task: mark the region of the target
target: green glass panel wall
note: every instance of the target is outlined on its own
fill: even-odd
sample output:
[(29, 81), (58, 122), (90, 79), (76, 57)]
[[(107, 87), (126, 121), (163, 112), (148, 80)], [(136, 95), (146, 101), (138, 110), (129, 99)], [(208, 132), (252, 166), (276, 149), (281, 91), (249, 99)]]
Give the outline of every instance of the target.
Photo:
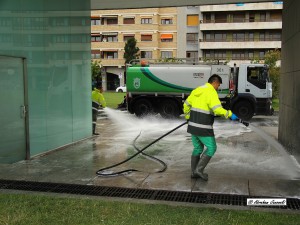
[(5, 0), (1, 2), (0, 21), (0, 54), (10, 56), (25, 57), (27, 61), (29, 118), (29, 135), (31, 156), (48, 151), (85, 138), (91, 136), (91, 104), (90, 39), (90, 5), (89, 1), (74, 0), (54, 1), (43, 0), (37, 1), (30, 0), (26, 1), (16, 0)]

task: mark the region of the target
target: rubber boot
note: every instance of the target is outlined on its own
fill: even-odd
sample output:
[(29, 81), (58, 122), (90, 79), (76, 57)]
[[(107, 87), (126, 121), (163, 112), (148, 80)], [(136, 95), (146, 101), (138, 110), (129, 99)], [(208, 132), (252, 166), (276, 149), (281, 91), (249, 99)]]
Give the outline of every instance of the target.
[(96, 126), (96, 124), (93, 124), (93, 135), (99, 135), (99, 134), (95, 132)]
[(200, 159), (200, 155), (194, 156), (192, 154), (191, 159), (191, 178), (198, 178), (200, 177), (193, 172), (196, 170), (196, 169)]
[(202, 157), (201, 157), (196, 169), (194, 173), (194, 174), (198, 176), (202, 179), (206, 181), (208, 180), (208, 174), (204, 173), (204, 170), (207, 165), (209, 162), (211, 158), (212, 157), (205, 155), (207, 154), (203, 154)]

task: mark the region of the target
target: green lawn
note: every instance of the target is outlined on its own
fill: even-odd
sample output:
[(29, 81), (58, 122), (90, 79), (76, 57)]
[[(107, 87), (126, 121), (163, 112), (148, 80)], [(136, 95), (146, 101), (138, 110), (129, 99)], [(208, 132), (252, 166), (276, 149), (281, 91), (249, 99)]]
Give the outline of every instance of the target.
[(103, 94), (107, 104), (107, 107), (114, 108), (114, 109), (118, 107), (116, 106), (122, 102), (124, 97), (127, 94), (125, 93), (109, 92), (104, 92)]
[(269, 225), (285, 224), (294, 225), (299, 224), (300, 218), (299, 214), (269, 212), (242, 210), (230, 210), (211, 208), (184, 206), (175, 206), (151, 203), (147, 204), (143, 203), (132, 203), (124, 201), (113, 201), (88, 198), (65, 197), (28, 194), (6, 194), (2, 193), (0, 196), (0, 225), (51, 225), (83, 225), (114, 224), (118, 225), (122, 224), (135, 225), (145, 224), (150, 225), (166, 225), (164, 224), (193, 225), (199, 224), (208, 225), (231, 225), (235, 224), (252, 225)]
[(273, 99), (272, 101), (272, 105), (275, 111), (279, 111), (279, 99)]

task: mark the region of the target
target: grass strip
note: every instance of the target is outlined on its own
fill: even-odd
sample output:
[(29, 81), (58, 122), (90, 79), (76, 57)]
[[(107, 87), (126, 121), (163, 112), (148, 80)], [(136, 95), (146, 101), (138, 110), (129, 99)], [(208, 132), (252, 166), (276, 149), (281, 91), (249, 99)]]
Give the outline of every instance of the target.
[(139, 224), (156, 225), (175, 224), (184, 225), (199, 224), (212, 225), (241, 224), (246, 225), (251, 224), (260, 225), (258, 224), (269, 225), (285, 224), (294, 225), (299, 224), (300, 218), (299, 214), (272, 212), (268, 212), (244, 210), (233, 210), (185, 206), (176, 206), (160, 204), (151, 204), (113, 201), (88, 198), (81, 198), (62, 196), (53, 196), (29, 194), (12, 194), (2, 193), (0, 196), (0, 225), (26, 225), (30, 224), (41, 225), (59, 224), (68, 225), (74, 225), (78, 224), (83, 225), (114, 224), (118, 225), (123, 224), (134, 225)]

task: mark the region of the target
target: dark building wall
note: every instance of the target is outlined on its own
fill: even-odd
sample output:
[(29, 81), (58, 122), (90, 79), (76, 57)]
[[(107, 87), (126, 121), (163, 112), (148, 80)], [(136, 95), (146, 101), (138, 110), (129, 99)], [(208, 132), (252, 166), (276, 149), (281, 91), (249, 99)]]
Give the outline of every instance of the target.
[(300, 55), (300, 0), (285, 0), (283, 8), (283, 20), (282, 53), (282, 60), (280, 88), (280, 105), (279, 128), (279, 140), (292, 155), (294, 155), (298, 162), (300, 162), (300, 62), (299, 64)]

